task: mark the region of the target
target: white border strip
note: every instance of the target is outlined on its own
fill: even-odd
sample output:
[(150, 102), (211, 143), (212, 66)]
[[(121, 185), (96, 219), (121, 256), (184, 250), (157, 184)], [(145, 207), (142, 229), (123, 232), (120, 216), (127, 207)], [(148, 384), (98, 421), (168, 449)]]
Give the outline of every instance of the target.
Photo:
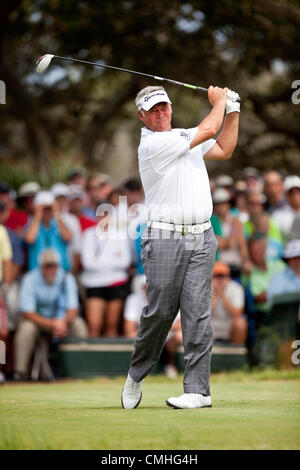
[[(114, 352), (131, 352), (135, 349), (133, 344), (96, 344), (81, 342), (82, 343), (70, 344), (62, 344), (59, 346), (59, 350), (64, 351), (72, 351), (76, 352), (81, 351), (91, 351)], [(215, 346), (212, 350), (212, 354), (217, 355), (243, 355), (247, 353), (246, 347), (240, 346), (241, 347), (221, 346)], [(183, 346), (180, 346), (177, 350), (177, 352), (182, 353), (184, 352)]]

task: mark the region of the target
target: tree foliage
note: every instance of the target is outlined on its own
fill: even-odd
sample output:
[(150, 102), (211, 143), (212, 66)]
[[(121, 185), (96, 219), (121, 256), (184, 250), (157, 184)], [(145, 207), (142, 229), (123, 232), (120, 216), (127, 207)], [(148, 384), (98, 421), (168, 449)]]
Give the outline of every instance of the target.
[[(58, 60), (41, 76), (34, 71), (34, 61), (38, 56), (48, 53), (85, 59), (163, 76), (202, 86), (215, 85), (226, 86), (239, 92), (242, 97), (241, 127), (238, 147), (227, 168), (237, 174), (243, 166), (253, 165), (259, 168), (284, 167), (290, 172), (299, 172), (300, 106), (292, 103), (292, 82), (299, 79), (300, 19), (299, 1), (285, 0), (219, 0), (193, 0), (185, 2), (177, 0), (153, 0), (150, 4), (136, 0), (63, 0), (2, 0), (0, 7), (0, 79), (5, 81), (7, 89), (7, 105), (1, 105), (0, 158), (27, 158), (38, 168), (49, 169), (49, 158), (66, 153), (80, 156), (81, 162), (90, 167), (105, 168), (123, 125), (129, 134), (132, 147), (132, 159), (136, 160), (136, 148), (140, 126), (137, 120), (133, 99), (140, 86), (158, 83), (129, 74), (66, 63)], [(168, 91), (173, 101), (174, 126), (195, 126), (209, 110), (206, 96), (170, 85)]]

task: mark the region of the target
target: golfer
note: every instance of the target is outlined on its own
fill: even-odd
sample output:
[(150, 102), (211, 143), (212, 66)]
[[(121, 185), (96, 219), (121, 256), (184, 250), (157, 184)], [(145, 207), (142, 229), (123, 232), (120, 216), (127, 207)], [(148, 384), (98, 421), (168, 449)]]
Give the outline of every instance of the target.
[[(181, 313), (185, 364), (184, 379), (184, 395), (168, 398), (166, 404), (174, 408), (196, 408), (211, 407), (210, 384), (210, 369), (212, 342), (212, 329), (210, 325), (211, 307), (211, 285), (217, 242), (211, 227), (212, 203), (208, 176), (204, 160), (225, 160), (231, 157), (237, 142), (240, 105), (237, 101), (238, 94), (228, 89), (210, 86), (208, 90), (208, 98), (212, 108), (209, 114), (197, 127), (188, 129), (172, 129), (171, 124), (172, 111), (171, 102), (163, 87), (146, 87), (137, 94), (136, 101), (139, 119), (145, 124), (141, 131), (141, 140), (138, 152), (140, 174), (146, 197), (145, 201), (148, 219), (142, 242), (142, 256), (147, 282), (148, 305), (143, 309), (127, 379), (122, 394), (122, 406), (126, 409), (136, 408), (141, 401), (143, 380), (158, 360), (170, 329), (179, 309)], [(217, 140), (212, 139), (222, 128), (223, 118), (224, 124)]]

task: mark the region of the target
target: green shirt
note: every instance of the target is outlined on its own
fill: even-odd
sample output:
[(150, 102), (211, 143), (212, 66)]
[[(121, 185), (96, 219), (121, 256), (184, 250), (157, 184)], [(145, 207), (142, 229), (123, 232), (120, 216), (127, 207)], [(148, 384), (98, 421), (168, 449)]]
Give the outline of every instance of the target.
[[(213, 214), (210, 220), (215, 236), (222, 236), (222, 228), (221, 221), (218, 217)], [(217, 261), (219, 257), (219, 253), (217, 249), (216, 255), (216, 259)]]
[[(264, 271), (261, 270), (255, 265), (251, 273), (248, 278), (250, 290), (254, 297), (267, 291), (270, 283), (271, 278), (276, 274), (286, 269), (286, 264), (281, 260), (266, 261), (267, 269)], [(255, 310), (260, 311), (267, 311), (270, 307), (270, 303), (266, 302), (255, 303)]]

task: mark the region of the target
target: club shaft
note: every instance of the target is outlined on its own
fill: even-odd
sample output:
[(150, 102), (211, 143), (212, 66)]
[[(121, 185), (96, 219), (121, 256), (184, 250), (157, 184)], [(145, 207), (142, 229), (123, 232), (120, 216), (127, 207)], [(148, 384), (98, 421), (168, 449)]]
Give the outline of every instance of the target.
[(148, 74), (123, 68), (92, 62), (79, 59), (71, 58), (62, 56), (54, 55), (55, 58), (81, 63), (104, 68), (116, 70), (129, 73), (147, 77), (150, 78), (161, 81), (164, 81), (173, 84), (189, 88), (198, 91), (208, 92), (208, 89), (194, 85), (188, 84), (174, 80), (166, 78)]

